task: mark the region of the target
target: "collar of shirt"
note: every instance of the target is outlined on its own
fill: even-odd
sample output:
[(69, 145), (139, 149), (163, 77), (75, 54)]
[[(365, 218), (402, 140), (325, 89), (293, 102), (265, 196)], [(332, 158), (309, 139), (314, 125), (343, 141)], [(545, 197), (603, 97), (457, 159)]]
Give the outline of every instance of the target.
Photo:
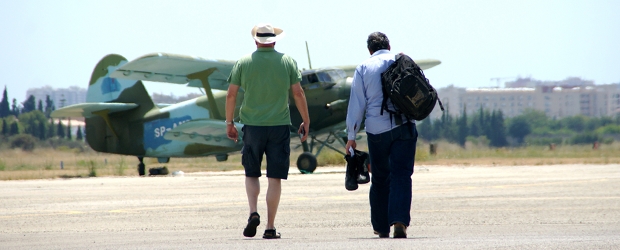
[(256, 49), (258, 50), (256, 51), (261, 52), (268, 52), (275, 51), (275, 48), (273, 47), (261, 47)]
[(389, 54), (390, 52), (390, 51), (386, 49), (383, 49), (376, 51), (370, 56), (373, 57), (383, 54)]

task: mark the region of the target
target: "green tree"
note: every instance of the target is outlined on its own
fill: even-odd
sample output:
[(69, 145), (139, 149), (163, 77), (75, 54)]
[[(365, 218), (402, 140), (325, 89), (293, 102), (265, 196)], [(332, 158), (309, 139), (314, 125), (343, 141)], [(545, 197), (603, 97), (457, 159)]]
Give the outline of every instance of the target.
[(46, 95), (46, 100), (45, 102), (46, 104), (44, 112), (47, 118), (51, 118), (50, 117), (51, 112), (55, 110), (55, 108), (54, 104), (49, 95)]
[(17, 135), (21, 132), (19, 132), (19, 127), (18, 122), (13, 122), (10, 127), (10, 131), (9, 136), (16, 135)]
[(449, 106), (447, 106), (445, 112), (444, 111), (441, 118), (440, 127), (441, 127), (440, 134), (441, 137), (451, 142), (455, 142), (457, 141), (456, 136), (457, 131), (453, 117), (449, 115)]
[(0, 102), (0, 118), (3, 118), (8, 116), (12, 113), (11, 112), (9, 105), (7, 90), (6, 86), (5, 86), (2, 99)]
[(35, 147), (36, 138), (30, 135), (26, 134), (21, 134), (23, 135), (18, 135), (12, 138), (11, 144), (11, 148), (20, 148), (25, 151), (33, 151)]
[(38, 104), (37, 109), (38, 110), (42, 112), (44, 111), (43, 108), (43, 104), (42, 100), (39, 100)]
[(462, 114), (463, 114), (457, 121), (458, 127), (457, 138), (457, 142), (461, 147), (465, 148), (465, 144), (469, 129), (467, 125), (468, 124), (467, 119), (466, 105), (465, 107), (464, 105)]
[(56, 133), (59, 138), (65, 138), (65, 130), (64, 126), (61, 121), (59, 118), (57, 128), (57, 133)]
[(541, 127), (549, 125), (549, 121), (550, 121), (546, 114), (542, 111), (531, 109), (527, 109), (519, 116), (524, 117), (524, 119), (533, 127)]
[(488, 133), (487, 127), (488, 127), (486, 123), (487, 123), (487, 119), (489, 116), (488, 112), (485, 112), (486, 110), (485, 111), (481, 105), (478, 112), (478, 121), (480, 133), (479, 135), (487, 135), (488, 138), (488, 136), (487, 131)]
[(68, 123), (66, 137), (68, 140), (72, 140), (71, 122), (70, 118), (68, 121)]
[(585, 128), (586, 118), (586, 117), (582, 115), (578, 115), (576, 116), (572, 116), (563, 118), (561, 121), (562, 127), (567, 128), (576, 132), (583, 132)]
[(42, 123), (38, 123), (39, 128), (38, 137), (40, 140), (44, 140), (47, 139), (46, 134), (46, 123), (44, 122)]
[(9, 129), (7, 123), (5, 119), (2, 119), (2, 135), (6, 137), (7, 135), (8, 137)]
[(430, 135), (431, 140), (437, 140), (441, 138), (442, 131), (441, 120), (440, 118), (436, 119), (431, 123), (432, 128), (431, 131), (431, 137)]
[(43, 113), (39, 110), (35, 110), (30, 112), (19, 115), (19, 121), (23, 127), (26, 134), (29, 134), (35, 137), (40, 138), (45, 135), (40, 133), (40, 127), (39, 123), (44, 125), (47, 124), (47, 119)]
[(416, 128), (418, 132), (419, 138), (425, 141), (429, 142), (433, 140), (432, 133), (431, 119), (430, 116), (416, 124)]
[(494, 110), (490, 116), (490, 128), (488, 133), (488, 137), (490, 141), (490, 145), (493, 147), (502, 147), (507, 146), (506, 133), (505, 134), (506, 129), (504, 123), (503, 114), (501, 110)]
[(56, 129), (54, 121), (54, 119), (50, 119), (46, 127), (47, 127), (46, 137), (48, 138), (52, 138), (52, 137), (56, 136)]
[(518, 144), (522, 144), (524, 140), (525, 137), (530, 134), (532, 130), (530, 125), (528, 122), (527, 118), (524, 116), (518, 116), (516, 117), (515, 117), (510, 120), (510, 124), (508, 128), (508, 131), (509, 135), (516, 139), (516, 140)]
[(486, 130), (484, 129), (485, 125), (485, 114), (484, 110), (481, 106), (473, 116), (470, 123), (470, 135), (476, 137), (486, 135)]
[(571, 144), (591, 144), (597, 141), (600, 141), (600, 137), (597, 135), (593, 133), (589, 132), (585, 133), (581, 133), (574, 136), (569, 140)]
[(17, 116), (20, 114), (20, 108), (17, 104), (17, 100), (14, 98), (13, 97), (12, 103), (12, 107), (11, 111), (12, 115)]
[(83, 136), (82, 127), (80, 126), (78, 126), (78, 129), (76, 135), (76, 140), (81, 141), (83, 141)]
[(471, 119), (471, 122), (469, 128), (470, 128), (470, 132), (469, 134), (476, 137), (480, 135), (480, 133), (479, 124), (477, 119)]
[(32, 95), (30, 95), (26, 101), (22, 103), (23, 105), (23, 109), (22, 107), (21, 113), (27, 113), (35, 110), (36, 108), (36, 104), (35, 97)]

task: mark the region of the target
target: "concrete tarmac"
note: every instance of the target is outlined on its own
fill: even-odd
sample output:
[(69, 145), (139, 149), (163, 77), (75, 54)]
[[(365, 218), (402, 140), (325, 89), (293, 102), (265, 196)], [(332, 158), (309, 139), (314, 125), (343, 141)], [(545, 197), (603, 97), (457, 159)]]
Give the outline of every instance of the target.
[(259, 212), (262, 217), (256, 238), (242, 237), (248, 214), (243, 172), (239, 171), (194, 173), (179, 177), (115, 177), (14, 181), (0, 181), (0, 249), (620, 249), (620, 165), (609, 165), (495, 166), (417, 166), (413, 178), (412, 220), (407, 239), (380, 239), (374, 235), (370, 222), (368, 199), (369, 184), (361, 185), (357, 191), (347, 191), (344, 186), (344, 167), (319, 167), (316, 174), (302, 175), (293, 166), (288, 180), (283, 182), (283, 190), (276, 222), (277, 229), (283, 236), (279, 240), (262, 240), (267, 214), (264, 200), (267, 186), (266, 177), (261, 178), (261, 194), (259, 198)]

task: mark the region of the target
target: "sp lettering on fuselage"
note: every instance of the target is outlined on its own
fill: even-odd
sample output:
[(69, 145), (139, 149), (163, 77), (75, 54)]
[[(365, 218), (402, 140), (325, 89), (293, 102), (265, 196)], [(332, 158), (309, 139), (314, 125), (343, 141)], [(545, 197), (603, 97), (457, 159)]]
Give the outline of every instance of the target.
[(163, 139), (166, 132), (188, 121), (192, 120), (192, 117), (188, 115), (185, 116), (171, 118), (159, 119), (154, 121), (148, 122), (144, 124), (144, 143), (146, 151), (156, 149), (162, 145), (170, 142), (170, 140)]

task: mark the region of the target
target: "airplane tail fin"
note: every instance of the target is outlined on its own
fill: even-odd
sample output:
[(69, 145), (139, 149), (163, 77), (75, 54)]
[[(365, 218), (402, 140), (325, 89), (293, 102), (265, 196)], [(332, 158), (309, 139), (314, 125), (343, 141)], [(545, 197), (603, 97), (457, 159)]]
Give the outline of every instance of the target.
[(90, 103), (105, 102), (130, 103), (134, 103), (149, 109), (150, 110), (155, 106), (144, 86), (140, 80), (120, 79), (110, 77), (110, 74), (120, 67), (128, 62), (124, 57), (116, 54), (109, 54), (99, 61), (93, 70), (89, 84), (86, 101)]
[[(107, 108), (103, 109), (99, 108), (96, 112), (92, 112), (95, 116), (86, 116), (86, 139), (90, 146), (97, 151), (133, 155), (144, 155), (144, 150), (142, 146), (143, 126), (139, 122), (145, 114), (156, 107), (141, 80), (123, 79), (114, 78), (109, 75), (120, 67), (128, 62), (124, 57), (116, 54), (110, 54), (101, 59), (93, 70), (87, 91), (86, 101), (93, 109), (99, 105)], [(106, 107), (112, 105), (118, 105), (123, 106), (115, 109)]]

